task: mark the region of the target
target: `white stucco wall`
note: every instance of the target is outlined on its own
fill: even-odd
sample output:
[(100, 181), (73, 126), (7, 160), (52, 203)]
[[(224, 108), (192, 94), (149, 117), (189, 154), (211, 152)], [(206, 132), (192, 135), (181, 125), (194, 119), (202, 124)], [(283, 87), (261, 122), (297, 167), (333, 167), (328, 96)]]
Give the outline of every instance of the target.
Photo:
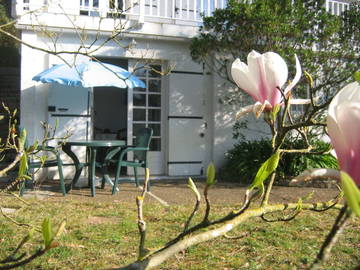
[(235, 117), (238, 107), (239, 106), (233, 105), (225, 104), (220, 101), (231, 91), (234, 91), (234, 88), (233, 88), (221, 78), (215, 74), (213, 74), (213, 85), (214, 89), (213, 94), (213, 106), (214, 110), (213, 127), (214, 132), (213, 139), (213, 149), (214, 162), (217, 168), (221, 167), (224, 161), (224, 154), (227, 150), (231, 149), (235, 141), (232, 135), (232, 129), (235, 122)]
[[(47, 64), (48, 57), (45, 57), (44, 53), (31, 49), (22, 44), (21, 49), (22, 60), (21, 58), (21, 87), (20, 116), (21, 120), (20, 121), (21, 125), (27, 129), (28, 137), (30, 142), (42, 137), (42, 130), (40, 125), (40, 121), (46, 121), (47, 96), (46, 85), (35, 86), (35, 82), (32, 81), (32, 77), (43, 70), (48, 67), (48, 62)], [(31, 33), (24, 31), (22, 34), (22, 39), (34, 45), (38, 44), (37, 37)]]
[[(224, 97), (234, 92), (241, 91), (233, 85), (218, 76), (214, 73), (213, 78), (213, 85), (214, 89), (213, 96), (213, 116), (214, 114), (213, 123), (213, 152), (214, 162), (217, 168), (221, 168), (225, 160), (225, 154), (228, 150), (232, 149), (237, 140), (233, 138), (233, 127), (236, 122), (235, 117), (238, 110), (242, 107), (253, 103), (252, 99), (246, 94), (241, 94), (235, 105), (230, 105), (223, 101)], [(245, 137), (245, 140), (256, 140), (261, 138), (270, 136), (272, 133), (261, 117), (258, 119), (251, 113), (243, 118), (243, 120), (247, 120), (247, 128), (240, 130)]]

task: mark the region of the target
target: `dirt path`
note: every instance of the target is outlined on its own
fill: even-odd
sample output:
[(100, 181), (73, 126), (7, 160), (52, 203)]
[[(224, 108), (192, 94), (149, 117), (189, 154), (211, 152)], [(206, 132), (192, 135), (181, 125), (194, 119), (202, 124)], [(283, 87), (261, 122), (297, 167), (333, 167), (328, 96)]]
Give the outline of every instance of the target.
[[(39, 195), (43, 192), (46, 196), (47, 192), (43, 190), (49, 190), (52, 199), (59, 199), (89, 201), (110, 202), (114, 201), (119, 202), (135, 202), (135, 199), (141, 191), (132, 183), (123, 183), (119, 185), (120, 191), (115, 195), (111, 195), (111, 190), (108, 186), (104, 189), (96, 188), (96, 197), (90, 197), (90, 188), (81, 188), (74, 189), (64, 198), (61, 194), (57, 185), (45, 185), (40, 188)], [(152, 202), (164, 201), (170, 205), (179, 204), (192, 204), (194, 201), (194, 196), (188, 187), (185, 180), (160, 180), (158, 181), (152, 181), (151, 194), (148, 198)], [(314, 193), (311, 200), (313, 202), (326, 201), (336, 196), (338, 192), (333, 188), (292, 187), (274, 186), (271, 195), (271, 202), (295, 202), (301, 197), (303, 197), (312, 192)], [(223, 183), (219, 182), (214, 188), (210, 190), (210, 199), (213, 204), (241, 203), (246, 188), (236, 183)], [(197, 182), (196, 184), (201, 191), (204, 186), (204, 182)]]

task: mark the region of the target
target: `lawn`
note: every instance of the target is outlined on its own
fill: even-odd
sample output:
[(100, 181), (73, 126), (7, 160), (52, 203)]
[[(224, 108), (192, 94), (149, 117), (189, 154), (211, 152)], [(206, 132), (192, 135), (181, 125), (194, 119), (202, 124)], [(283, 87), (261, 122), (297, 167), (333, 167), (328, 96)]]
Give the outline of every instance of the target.
[[(0, 195), (1, 207), (18, 208), (16, 212), (8, 215), (20, 222), (40, 227), (43, 217), (50, 217), (55, 227), (65, 218), (67, 222), (66, 231), (59, 240), (60, 245), (23, 268), (24, 269), (107, 269), (127, 264), (136, 259), (137, 254), (138, 232), (136, 220), (136, 208), (135, 203), (125, 202), (115, 200), (106, 202), (86, 200), (78, 200), (73, 197), (62, 197), (48, 198), (41, 200), (29, 199), (25, 200), (31, 204), (27, 206), (12, 197)], [(232, 235), (244, 235), (238, 239), (218, 238), (212, 241), (198, 245), (178, 254), (162, 265), (162, 269), (303, 269), (314, 259), (321, 244), (337, 214), (338, 210), (331, 210), (325, 213), (305, 212), (301, 213), (296, 219), (285, 223), (265, 223), (259, 218), (250, 220), (232, 232)], [(147, 247), (152, 249), (160, 246), (173, 237), (181, 230), (187, 216), (191, 211), (189, 204), (179, 204), (165, 207), (154, 201), (150, 201), (145, 205), (144, 212), (148, 227)], [(360, 220), (354, 218), (333, 250), (332, 256), (323, 269), (351, 269), (360, 264)], [(14, 249), (16, 245), (27, 232), (27, 228), (23, 226), (18, 226), (1, 216), (0, 221), (0, 254), (2, 259)], [(229, 212), (232, 205), (222, 204), (215, 204), (212, 209), (212, 218)], [(24, 246), (29, 253), (41, 244), (41, 238), (38, 234), (32, 241)]]

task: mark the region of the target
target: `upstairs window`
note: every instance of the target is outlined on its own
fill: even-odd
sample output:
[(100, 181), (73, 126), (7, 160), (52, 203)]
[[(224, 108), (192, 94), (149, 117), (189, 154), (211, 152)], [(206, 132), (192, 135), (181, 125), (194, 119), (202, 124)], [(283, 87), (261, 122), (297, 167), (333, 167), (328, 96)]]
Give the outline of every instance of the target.
[(80, 0), (80, 15), (95, 16), (99, 16), (99, 0)]

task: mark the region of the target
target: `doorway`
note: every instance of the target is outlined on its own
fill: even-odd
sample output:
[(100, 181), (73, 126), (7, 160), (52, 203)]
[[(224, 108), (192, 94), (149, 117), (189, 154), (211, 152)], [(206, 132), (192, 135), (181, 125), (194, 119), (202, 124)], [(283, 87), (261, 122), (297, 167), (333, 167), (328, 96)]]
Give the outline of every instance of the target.
[[(122, 89), (114, 87), (94, 87), (93, 91), (93, 129), (94, 139), (116, 139), (127, 140), (127, 117), (128, 107), (127, 103), (128, 97), (127, 98), (128, 93), (127, 89)], [(128, 70), (128, 61), (125, 59), (103, 58), (98, 58), (102, 62), (116, 65)]]
[[(128, 110), (128, 88), (122, 89), (114, 87), (93, 87), (93, 138), (97, 140), (122, 140), (127, 141)], [(128, 59), (112, 58), (97, 58), (102, 62), (116, 65), (128, 70)], [(99, 150), (98, 157), (99, 161), (104, 158), (105, 153)]]
[[(125, 140), (128, 145), (133, 145), (136, 140), (136, 134), (139, 129), (145, 127), (151, 127), (153, 130), (153, 136), (150, 145), (150, 150), (148, 154), (148, 165), (151, 171), (152, 175), (163, 175), (165, 172), (165, 153), (164, 126), (165, 112), (164, 108), (165, 100), (163, 76), (161, 76), (162, 68), (162, 64), (140, 65), (140, 61), (116, 58), (97, 58), (102, 62), (116, 65), (130, 71), (134, 71), (134, 74), (146, 84), (146, 88), (133, 88), (121, 89), (113, 87), (98, 87), (94, 88), (93, 99), (93, 138), (101, 140), (103, 139), (110, 140)], [(99, 159), (103, 158), (105, 154), (100, 152)], [(127, 174), (133, 174), (132, 169)], [(122, 171), (121, 174), (126, 174), (126, 171)], [(136, 70), (132, 69), (136, 66)]]
[(164, 78), (162, 75), (164, 66), (160, 63), (153, 62), (151, 63), (132, 60), (130, 65), (135, 75), (145, 83), (146, 88), (138, 88), (130, 89), (129, 94), (129, 104), (132, 104), (129, 108), (129, 133), (130, 139), (127, 143), (134, 143), (136, 134), (139, 129), (146, 127), (152, 128), (153, 134), (150, 144), (150, 150), (148, 153), (148, 166), (152, 175), (165, 175), (165, 127), (164, 123), (165, 115), (165, 93)]

